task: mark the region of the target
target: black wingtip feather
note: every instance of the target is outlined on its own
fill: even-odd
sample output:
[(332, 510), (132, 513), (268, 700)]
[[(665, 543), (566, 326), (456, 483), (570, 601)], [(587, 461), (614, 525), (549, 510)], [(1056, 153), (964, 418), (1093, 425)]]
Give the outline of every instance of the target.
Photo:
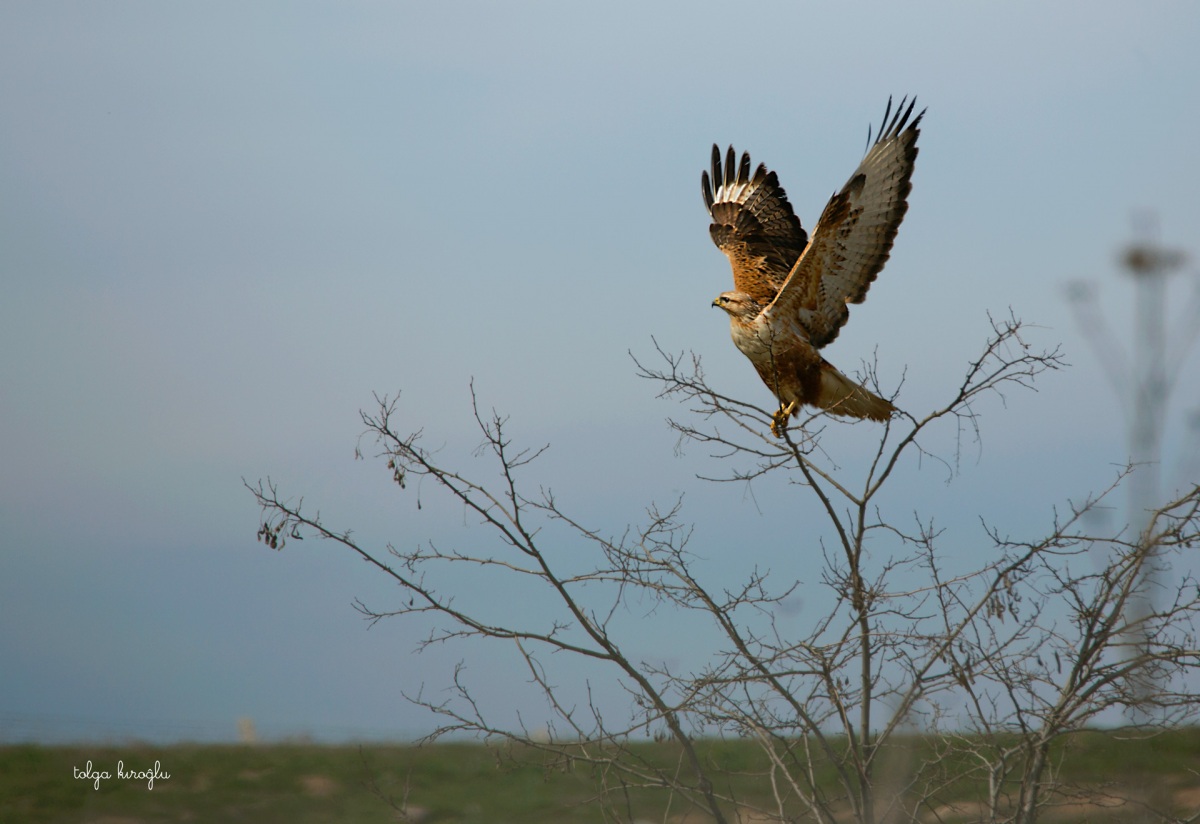
[[(730, 189), (737, 185), (747, 184), (751, 182), (751, 160), (748, 152), (744, 152), (739, 160), (733, 146), (729, 146), (722, 162), (722, 153), (718, 145), (714, 144), (712, 150), (711, 173), (702, 170), (702, 195), (707, 209), (711, 213), (720, 189), (723, 188)], [(754, 174), (754, 180), (763, 177), (767, 174), (765, 165), (761, 164)]]
[(702, 194), (706, 207), (710, 214), (715, 201), (716, 188), (719, 187), (722, 178), (721, 165), (721, 155), (719, 147), (714, 143), (712, 148), (711, 165), (711, 180), (708, 172), (702, 172)]
[(893, 99), (890, 95), (878, 132), (874, 132), (872, 126), (868, 127), (867, 150), (879, 143), (896, 137), (906, 130), (917, 131), (927, 109), (923, 109), (909, 122), (917, 102), (917, 97), (913, 96), (911, 101), (906, 94), (901, 100), (893, 113)]

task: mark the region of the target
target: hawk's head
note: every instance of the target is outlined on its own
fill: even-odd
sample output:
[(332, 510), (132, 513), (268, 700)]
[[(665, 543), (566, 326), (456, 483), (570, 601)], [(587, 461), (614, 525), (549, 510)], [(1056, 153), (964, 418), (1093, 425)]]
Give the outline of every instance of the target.
[(749, 295), (745, 293), (736, 291), (731, 291), (723, 293), (713, 300), (712, 305), (725, 311), (733, 318), (740, 320), (745, 323), (750, 323), (762, 310), (762, 306)]

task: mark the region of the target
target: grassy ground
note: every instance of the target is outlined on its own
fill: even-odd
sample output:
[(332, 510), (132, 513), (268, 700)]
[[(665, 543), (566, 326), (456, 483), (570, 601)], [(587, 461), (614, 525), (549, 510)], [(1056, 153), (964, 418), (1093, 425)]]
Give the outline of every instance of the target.
[[(539, 754), (466, 744), (442, 744), (424, 747), (372, 745), (344, 747), (305, 745), (235, 746), (183, 745), (156, 748), (142, 745), (58, 747), (18, 746), (0, 748), (0, 822), (127, 824), (185, 821), (260, 822), (396, 822), (402, 819), (386, 797), (407, 808), (412, 822), (563, 822), (585, 824), (606, 820), (595, 798), (596, 780), (590, 768), (559, 769)], [(1060, 781), (1116, 794), (1130, 792), (1184, 814), (1200, 811), (1200, 730), (1184, 730), (1142, 741), (1127, 741), (1101, 732), (1076, 737), (1057, 770)], [(743, 742), (701, 742), (704, 760), (722, 767), (722, 790), (733, 792), (748, 806), (770, 803), (770, 782), (760, 776), (766, 763), (754, 745)], [(706, 822), (660, 791), (643, 790), (617, 794), (622, 807), (645, 821)], [(945, 803), (929, 820), (962, 821), (978, 819), (978, 787), (962, 782), (941, 795)], [(1133, 808), (1068, 803), (1044, 816), (1049, 821), (1137, 821)], [(678, 752), (669, 745), (637, 745), (636, 756), (668, 769), (678, 764)], [(894, 770), (901, 785), (905, 764), (919, 760), (928, 744), (916, 739), (880, 770)], [(157, 760), (160, 773), (150, 790), (148, 777), (118, 776), (118, 761), (126, 772), (152, 771)]]

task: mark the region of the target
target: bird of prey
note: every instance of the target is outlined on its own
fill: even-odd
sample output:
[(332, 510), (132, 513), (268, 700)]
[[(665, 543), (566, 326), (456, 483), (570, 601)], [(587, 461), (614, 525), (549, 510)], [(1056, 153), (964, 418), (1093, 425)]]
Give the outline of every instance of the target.
[(860, 303), (887, 260), (899, 226), (905, 214), (917, 149), (916, 143), (924, 110), (912, 117), (916, 100), (902, 100), (893, 114), (891, 98), (874, 143), (868, 133), (868, 151), (849, 181), (831, 198), (815, 226), (810, 241), (775, 174), (761, 163), (751, 175), (751, 160), (746, 152), (738, 159), (731, 145), (723, 161), (719, 147), (713, 146), (712, 173), (702, 173), (703, 197), (712, 220), (710, 236), (731, 262), (735, 289), (718, 296), (712, 303), (729, 314), (734, 344), (747, 356), (780, 403), (770, 430), (780, 438), (790, 416), (797, 415), (802, 404), (814, 406), (835, 414), (884, 421), (896, 411), (894, 405), (851, 380), (822, 358), (818, 350), (832, 342), (848, 319), (850, 303)]

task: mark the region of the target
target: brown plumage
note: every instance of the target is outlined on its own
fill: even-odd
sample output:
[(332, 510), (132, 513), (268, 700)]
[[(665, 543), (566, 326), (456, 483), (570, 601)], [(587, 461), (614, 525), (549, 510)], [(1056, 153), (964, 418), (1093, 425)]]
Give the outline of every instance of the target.
[(712, 175), (702, 173), (703, 198), (713, 221), (709, 231), (715, 244), (731, 259), (735, 290), (721, 294), (712, 304), (730, 314), (732, 338), (781, 403), (771, 430), (776, 433), (805, 404), (852, 417), (886, 420), (896, 410), (892, 404), (843, 375), (821, 357), (818, 350), (835, 339), (849, 316), (848, 304), (864, 302), (868, 289), (887, 260), (900, 223), (906, 211), (923, 111), (912, 117), (916, 101), (902, 100), (893, 115), (890, 98), (878, 135), (856, 171), (827, 204), (809, 240), (775, 175), (761, 163), (751, 176), (750, 156), (743, 152), (740, 162), (731, 146), (723, 163), (719, 147), (713, 146)]

